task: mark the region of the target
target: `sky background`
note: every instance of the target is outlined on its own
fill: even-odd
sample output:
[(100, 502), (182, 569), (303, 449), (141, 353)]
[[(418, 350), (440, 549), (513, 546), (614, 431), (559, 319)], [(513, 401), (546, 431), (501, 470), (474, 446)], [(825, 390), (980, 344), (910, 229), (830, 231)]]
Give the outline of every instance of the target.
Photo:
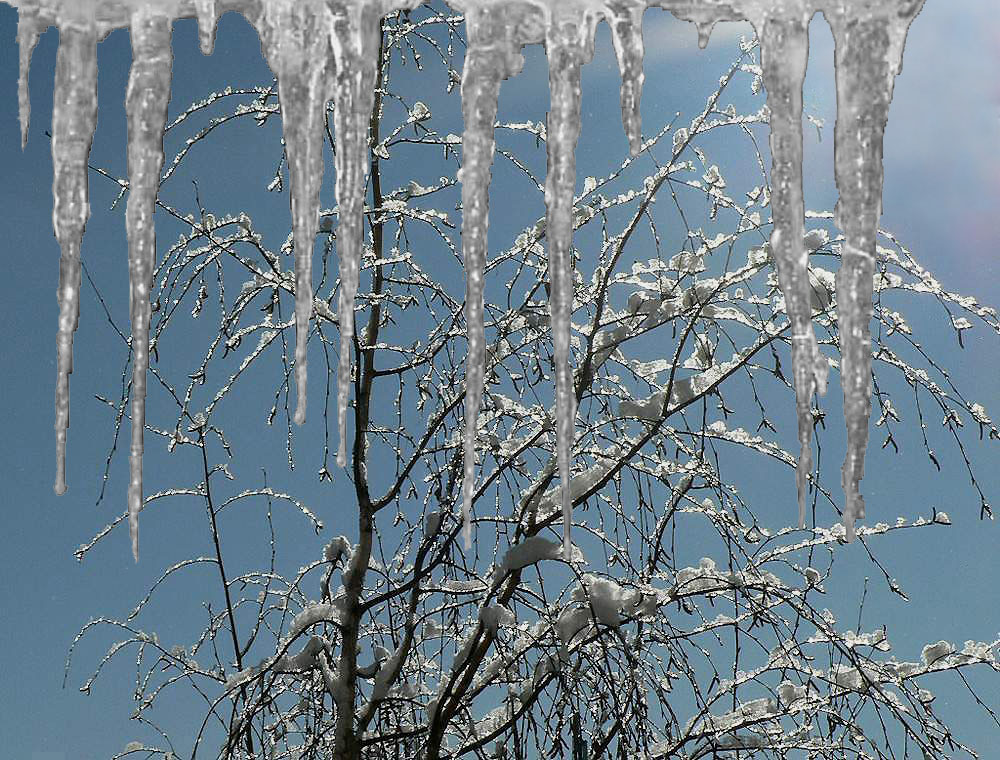
[[(0, 334), (3, 505), (5, 534), (0, 595), (0, 758), (39, 760), (109, 757), (134, 739), (150, 738), (145, 729), (129, 722), (136, 668), (131, 654), (112, 663), (87, 697), (77, 691), (115, 637), (103, 630), (82, 642), (63, 690), (63, 663), (74, 634), (93, 616), (125, 616), (167, 566), (191, 554), (205, 554), (202, 507), (196, 502), (143, 512), (141, 563), (133, 566), (123, 526), (78, 564), (72, 553), (123, 510), (127, 480), (124, 445), (112, 466), (105, 500), (96, 506), (113, 427), (111, 417), (94, 393), (116, 398), (125, 354), (90, 286), (84, 284), (75, 350), (66, 496), (53, 495), (54, 452), (53, 417), (58, 249), (51, 230), (51, 164), (48, 138), (57, 33), (50, 29), (35, 50), (31, 75), (32, 124), (27, 151), (20, 152), (17, 118), (16, 11), (0, 2), (0, 207), (8, 274), (0, 283), (5, 315)], [(948, 289), (999, 305), (1000, 195), (1000, 94), (997, 83), (1000, 20), (984, 2), (929, 0), (911, 28), (886, 134), (882, 227), (893, 230)], [(829, 586), (829, 605), (849, 628), (865, 576), (871, 576), (864, 629), (888, 623), (898, 659), (916, 659), (927, 641), (993, 640), (1000, 631), (998, 526), (979, 520), (979, 508), (956, 453), (941, 445), (942, 473), (937, 475), (914, 439), (899, 458), (879, 451), (875, 432), (863, 486), (870, 522), (930, 515), (932, 506), (949, 511), (952, 527), (895, 533), (878, 544), (879, 556), (913, 600), (907, 605), (890, 595), (857, 545), (837, 548), (845, 556)], [(695, 29), (655, 9), (646, 15), (645, 133), (658, 127), (676, 110), (689, 122), (734, 56), (743, 24), (718, 25), (707, 51), (697, 50)], [(276, 164), (274, 152), (260, 153), (262, 141), (274, 146), (278, 121), (273, 118), (264, 131), (237, 125), (194, 161), (203, 205), (217, 213), (247, 209), (273, 249), (289, 232), (287, 197), (264, 192)], [(223, 87), (265, 85), (271, 81), (255, 33), (242, 17), (230, 13), (221, 20), (214, 56), (201, 56), (194, 20), (174, 24), (174, 81), (170, 118), (189, 103)], [(805, 131), (806, 208), (831, 210), (837, 198), (832, 173), (835, 108), (832, 36), (821, 16), (812, 22), (805, 112), (826, 121), (821, 141), (811, 127)], [(579, 176), (605, 174), (622, 160), (626, 147), (617, 104), (618, 75), (606, 26), (601, 26), (594, 62), (584, 69), (584, 125), (578, 154)], [(963, 352), (939, 315), (911, 309), (907, 315), (927, 350), (944, 359), (968, 398), (982, 402), (995, 420), (1000, 411), (998, 339), (979, 326), (967, 333)], [(123, 206), (109, 213), (118, 186), (91, 173), (91, 214), (83, 255), (118, 324), (127, 325), (128, 292)], [(124, 95), (130, 57), (128, 34), (117, 30), (99, 46), (99, 121), (90, 163), (126, 175)], [(314, 457), (290, 474), (279, 459), (268, 464), (270, 483), (305, 496), (328, 525), (324, 537), (311, 536), (293, 516), (283, 528), (301, 538), (304, 556), (315, 557), (321, 541), (337, 534), (336, 490), (316, 484)], [(954, 677), (936, 677), (928, 680), (957, 734), (995, 758), (996, 734)], [(526, 51), (525, 71), (501, 90), (500, 119), (543, 119), (547, 101), (544, 54), (538, 46)], [(537, 197), (520, 199), (516, 176), (500, 167), (492, 191), (510, 206), (492, 216), (491, 241), (502, 240), (543, 213)], [(181, 632), (199, 588), (195, 585), (165, 586), (145, 618), (164, 641), (189, 642)], [(1000, 506), (996, 443), (972, 448), (982, 487), (996, 510)], [(226, 552), (249, 555), (260, 550), (263, 521), (228, 524)], [(283, 449), (283, 426), (264, 430), (263, 414), (249, 415), (241, 435)], [(167, 484), (158, 477), (169, 457), (147, 434), (146, 493)], [(201, 706), (175, 701), (158, 713), (168, 725), (184, 726), (202, 718)], [(773, 485), (737, 475), (746, 498), (772, 499)], [(170, 185), (171, 202), (193, 208), (191, 183), (179, 180)], [(793, 513), (794, 485), (789, 475), (773, 529)], [(238, 475), (254, 480), (262, 463), (243, 447)], [(305, 453), (320, 435), (315, 416), (295, 444)], [(411, 167), (425, 185), (441, 172), (430, 163)], [(998, 694), (996, 677), (974, 679), (986, 697)], [(246, 399), (246, 409), (267, 409), (272, 389), (260, 388), (261, 402)], [(440, 273), (460, 293), (461, 271)], [(824, 404), (839, 410), (839, 389), (834, 386)], [(312, 383), (312, 410), (320, 408), (319, 385)], [(160, 228), (160, 250), (177, 236)], [(419, 93), (439, 113), (431, 89)], [(328, 172), (323, 206), (331, 205)]]

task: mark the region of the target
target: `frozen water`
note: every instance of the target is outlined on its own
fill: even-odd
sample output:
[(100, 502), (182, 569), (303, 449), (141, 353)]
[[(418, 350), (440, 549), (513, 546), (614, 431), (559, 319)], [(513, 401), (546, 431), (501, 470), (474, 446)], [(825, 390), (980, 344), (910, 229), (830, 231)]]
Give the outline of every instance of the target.
[(217, 19), (216, 5), (215, 0), (194, 0), (199, 26), (199, 37), (202, 54), (207, 56), (212, 54), (214, 46), (214, 42)]
[(374, 91), (381, 54), (380, 16), (375, 5), (362, 1), (337, 8), (330, 29), (335, 70), (334, 121), (337, 149), (335, 156), (336, 181), (335, 190), (340, 213), (337, 239), (340, 273), (338, 311), (340, 326), (340, 353), (338, 367), (338, 411), (339, 435), (338, 466), (345, 467), (347, 462), (346, 437), (347, 406), (351, 380), (351, 359), (354, 335), (354, 303), (359, 281), (360, 262), (362, 257), (365, 186), (369, 163), (369, 126), (374, 99)]
[[(608, 20), (622, 77), (621, 114), (632, 155), (642, 147), (639, 103), (643, 81), (641, 16), (647, 5), (659, 5), (696, 24), (700, 45), (705, 47), (715, 21), (751, 18), (762, 40), (762, 63), (771, 118), (773, 232), (770, 241), (790, 321), (800, 450), (797, 475), (800, 526), (804, 524), (804, 499), (811, 462), (812, 394), (825, 390), (827, 363), (819, 352), (811, 323), (812, 311), (831, 302), (812, 288), (803, 239), (802, 160), (802, 86), (808, 49), (807, 26), (814, 12), (824, 9), (836, 42), (838, 112), (835, 157), (839, 199), (836, 218), (846, 238), (836, 281), (848, 450), (843, 469), (844, 519), (848, 541), (865, 511), (860, 489), (871, 407), (871, 287), (882, 180), (882, 139), (906, 33), (923, 0), (881, 3), (853, 0), (832, 4), (800, 1), (542, 0), (503, 3), (490, 0), (452, 0), (469, 19), (470, 43), (462, 85), (466, 130), (463, 140), (463, 241), (467, 280), (466, 319), (469, 331), (465, 409), (463, 493), (464, 537), (470, 541), (469, 511), (474, 487), (476, 432), (484, 375), (483, 285), (487, 252), (488, 198), (499, 82), (520, 70), (520, 46), (544, 40), (549, 59), (551, 102), (547, 132), (546, 223), (556, 384), (556, 455), (567, 546), (572, 494), (570, 473), (576, 401), (570, 357), (574, 280), (572, 243), (576, 143), (580, 132), (580, 67), (591, 58), (596, 22)], [(152, 218), (162, 157), (162, 124), (169, 95), (170, 22), (177, 15), (198, 15), (202, 52), (211, 53), (218, 10), (215, 0), (167, 0), (157, 3), (86, 0), (11, 0), (20, 10), (18, 38), (21, 68), (18, 97), (23, 142), (29, 125), (28, 73), (33, 46), (50, 23), (61, 27), (53, 119), (54, 228), (62, 250), (59, 292), (58, 376), (56, 396), (57, 492), (65, 491), (64, 461), (73, 339), (79, 309), (80, 243), (89, 212), (86, 167), (96, 116), (96, 41), (111, 28), (132, 25), (135, 57), (128, 93), (130, 194), (128, 212), (134, 364), (129, 523), (136, 552), (135, 520), (141, 501), (143, 405), (148, 358), (149, 294), (155, 247)], [(304, 422), (306, 405), (306, 342), (312, 309), (311, 262), (322, 174), (322, 127), (328, 97), (335, 100), (337, 241), (340, 269), (339, 313), (341, 340), (338, 374), (339, 465), (346, 466), (346, 418), (354, 343), (354, 303), (360, 272), (370, 121), (381, 51), (380, 16), (414, 4), (413, 0), (227, 0), (225, 8), (240, 8), (256, 19), (266, 54), (278, 78), (290, 172), (296, 283), (296, 422)]]
[(819, 353), (812, 325), (812, 297), (808, 271), (808, 252), (804, 243), (804, 204), (802, 186), (802, 91), (808, 57), (808, 32), (809, 14), (803, 10), (796, 14), (768, 17), (758, 23), (758, 34), (762, 42), (762, 66), (770, 116), (770, 141), (772, 156), (771, 187), (771, 204), (774, 224), (770, 244), (792, 329), (792, 356), (800, 451), (796, 471), (800, 529), (805, 527), (805, 506), (808, 475), (812, 468), (811, 434), (813, 423), (810, 402), (815, 391), (825, 392), (828, 363)]
[(138, 562), (138, 515), (143, 502), (142, 468), (147, 367), (149, 362), (150, 299), (156, 250), (154, 220), (156, 198), (163, 161), (163, 135), (166, 122), (172, 71), (171, 29), (172, 18), (143, 5), (134, 13), (131, 25), (133, 56), (126, 97), (126, 109), (128, 125), (128, 166), (130, 190), (126, 213), (126, 222), (129, 250), (130, 288), (130, 309), (132, 332), (133, 378), (131, 399), (132, 415), (128, 504), (128, 520), (133, 556)]
[(632, 156), (637, 156), (642, 145), (640, 104), (642, 88), (644, 80), (643, 65), (643, 56), (644, 52), (641, 21), (646, 4), (640, 0), (621, 0), (608, 5), (609, 21), (615, 51), (622, 77), (621, 100), (622, 117)]
[(295, 318), (296, 328), (295, 367), (297, 402), (294, 419), (300, 425), (306, 420), (307, 343), (312, 306), (312, 262), (314, 242), (319, 220), (319, 193), (323, 175), (323, 133), (329, 86), (327, 66), (315, 63), (329, 60), (328, 15), (325, 4), (317, 0), (276, 0), (266, 5), (259, 26), (265, 55), (278, 80), (279, 97), (291, 188), (290, 199), (293, 228), (295, 278)]
[(503, 79), (519, 72), (523, 62), (518, 45), (511, 39), (503, 10), (488, 6), (471, 7), (467, 20), (469, 40), (462, 77), (462, 97), (465, 126), (462, 141), (462, 166), (461, 171), (463, 213), (462, 240), (466, 279), (466, 299), (465, 308), (468, 342), (464, 428), (463, 507), (463, 540), (466, 548), (471, 547), (471, 508), (475, 482), (477, 420), (481, 404), (485, 374), (484, 287), (488, 223), (488, 195), (494, 148), (494, 128), (500, 84)]
[(19, 15), (19, 20), (17, 32), (17, 39), (19, 50), (18, 102), (22, 149), (26, 147), (30, 118), (30, 95), (28, 85), (31, 57), (40, 35), (43, 30), (38, 20), (36, 9), (22, 9)]
[(549, 65), (550, 103), (547, 126), (547, 172), (545, 188), (546, 224), (549, 246), (548, 273), (551, 284), (550, 311), (556, 383), (556, 417), (557, 463), (561, 486), (561, 503), (564, 526), (564, 544), (566, 556), (570, 556), (571, 546), (570, 530), (572, 515), (570, 465), (575, 426), (576, 400), (570, 357), (570, 333), (574, 291), (573, 232), (573, 206), (576, 177), (575, 150), (580, 131), (581, 89), (581, 66), (592, 58), (596, 15), (569, 4), (552, 6), (546, 33), (546, 45)]
[[(57, 295), (60, 310), (57, 341), (57, 366), (55, 435), (57, 451), (55, 493), (62, 494), (66, 491), (65, 470), (66, 435), (69, 424), (69, 377), (73, 368), (73, 337), (79, 321), (79, 297), (81, 273), (80, 252), (82, 239), (90, 211), (87, 166), (97, 119), (97, 31), (92, 23), (78, 20), (63, 25), (56, 63), (52, 124), (53, 192), (53, 228), (61, 249), (59, 285)], [(30, 48), (30, 39), (22, 48), (22, 63), (29, 59), (23, 53)], [(28, 74), (25, 70), (20, 77), (26, 81)], [(26, 114), (21, 129), (27, 128)], [(36, 39), (37, 28), (29, 36)]]
[(923, 2), (916, 2), (899, 14), (871, 14), (857, 18), (841, 14), (830, 17), (836, 48), (837, 120), (835, 130), (835, 177), (840, 196), (834, 216), (846, 239), (837, 280), (837, 295), (841, 352), (841, 374), (848, 439), (847, 455), (841, 472), (845, 499), (843, 518), (848, 543), (855, 538), (855, 520), (865, 518), (865, 508), (859, 485), (863, 475), (871, 406), (871, 347), (870, 324), (873, 309), (872, 282), (874, 271), (877, 226), (881, 211), (883, 137), (896, 73), (900, 70), (905, 34)]

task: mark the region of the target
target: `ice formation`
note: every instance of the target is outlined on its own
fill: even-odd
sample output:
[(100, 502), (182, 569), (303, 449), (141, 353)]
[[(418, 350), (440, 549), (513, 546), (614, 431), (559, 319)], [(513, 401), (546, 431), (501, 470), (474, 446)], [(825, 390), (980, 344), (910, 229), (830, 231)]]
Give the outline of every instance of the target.
[(130, 279), (130, 309), (132, 332), (133, 376), (131, 399), (132, 416), (128, 502), (128, 519), (133, 556), (138, 562), (138, 516), (143, 500), (142, 475), (143, 439), (147, 370), (149, 362), (150, 295), (155, 264), (154, 210), (163, 160), (163, 140), (171, 82), (172, 62), (171, 36), (172, 18), (152, 5), (138, 6), (130, 19), (133, 56), (126, 97), (126, 109), (128, 125), (128, 167), (130, 190), (126, 213)]
[(550, 312), (556, 386), (557, 465), (561, 484), (561, 503), (564, 527), (564, 544), (566, 555), (570, 554), (571, 494), (571, 459), (575, 425), (576, 401), (570, 357), (571, 320), (574, 294), (573, 229), (573, 206), (576, 178), (575, 151), (581, 125), (581, 66), (592, 58), (596, 18), (590, 9), (565, 2), (552, 4), (547, 18), (546, 45), (549, 65), (550, 105), (547, 128), (547, 169), (545, 189), (546, 227), (548, 238), (548, 275), (551, 283)]
[[(60, 310), (57, 341), (57, 367), (55, 432), (57, 452), (55, 491), (59, 495), (66, 491), (65, 468), (66, 435), (69, 424), (69, 376), (72, 372), (72, 344), (79, 317), (79, 291), (81, 276), (80, 250), (85, 227), (90, 213), (87, 165), (97, 119), (97, 31), (94, 24), (81, 16), (65, 18), (62, 28), (62, 40), (57, 54), (52, 122), (53, 194), (53, 227), (61, 249), (58, 300)], [(28, 35), (27, 56), (22, 55), (22, 62), (30, 58), (29, 46), (37, 39), (38, 28), (32, 23)], [(23, 110), (22, 130), (27, 131), (27, 108)], [(25, 83), (23, 103), (28, 101)], [(27, 83), (26, 70), (20, 78)]]
[(484, 280), (487, 251), (488, 195), (494, 149), (494, 128), (500, 84), (503, 79), (519, 72), (523, 63), (519, 45), (512, 37), (513, 26), (509, 23), (508, 14), (502, 7), (473, 5), (467, 14), (468, 46), (464, 65), (461, 91), (465, 126), (462, 141), (463, 159), (461, 171), (463, 213), (462, 228), (463, 253), (466, 272), (466, 299), (465, 310), (468, 340), (464, 429), (463, 500), (463, 538), (466, 549), (471, 546), (471, 512), (475, 483), (477, 421), (483, 392), (486, 355), (484, 321)]
[[(803, 241), (802, 150), (802, 89), (807, 57), (809, 20), (822, 10), (835, 33), (838, 113), (835, 138), (835, 173), (840, 196), (835, 219), (845, 235), (841, 268), (836, 278), (848, 451), (843, 470), (845, 536), (851, 541), (865, 508), (860, 490), (871, 405), (870, 322), (876, 229), (881, 210), (882, 138), (906, 32), (924, 0), (490, 0), (451, 0), (450, 4), (467, 16), (469, 45), (463, 77), (463, 247), (467, 281), (466, 317), (469, 341), (466, 384), (462, 507), (466, 545), (471, 539), (470, 510), (474, 492), (478, 416), (482, 398), (486, 356), (483, 292), (487, 253), (488, 204), (498, 92), (502, 80), (520, 71), (522, 46), (544, 41), (549, 59), (551, 104), (547, 134), (548, 166), (545, 193), (556, 389), (556, 459), (566, 547), (572, 509), (571, 468), (576, 400), (570, 357), (574, 280), (572, 239), (576, 144), (580, 129), (580, 70), (592, 56), (596, 23), (608, 20), (622, 76), (622, 120), (633, 156), (641, 147), (639, 101), (643, 82), (641, 17), (647, 6), (659, 6), (696, 25), (703, 48), (716, 21), (750, 19), (759, 34), (771, 122), (773, 232), (770, 241), (791, 327), (800, 456), (796, 473), (800, 526), (804, 526), (805, 494), (811, 463), (812, 395), (825, 390), (827, 362), (819, 353), (811, 322), (814, 304)], [(19, 109), (24, 140), (30, 115), (26, 76), (38, 34), (52, 24), (62, 29), (53, 112), (54, 228), (61, 247), (56, 407), (57, 493), (65, 490), (64, 462), (73, 335), (78, 313), (81, 238), (89, 211), (86, 166), (96, 118), (96, 41), (113, 28), (131, 25), (135, 58), (128, 93), (130, 196), (127, 215), (134, 355), (132, 469), (129, 491), (129, 520), (134, 552), (141, 493), (142, 434), (154, 242), (152, 216), (162, 156), (162, 133), (169, 88), (170, 22), (181, 15), (198, 17), (202, 52), (211, 53), (218, 14), (238, 9), (260, 30), (263, 49), (278, 79), (291, 185), (296, 292), (296, 422), (304, 422), (306, 402), (306, 344), (312, 308), (311, 262), (323, 172), (322, 131), (328, 99), (334, 100), (336, 195), (340, 218), (337, 239), (340, 273), (339, 313), (341, 346), (338, 368), (339, 465), (346, 465), (346, 417), (354, 336), (354, 303), (363, 248), (363, 221), (371, 117), (381, 52), (380, 17), (417, 2), (409, 0), (7, 0), (20, 11), (18, 38), (20, 50)]]
[(910, 22), (923, 3), (919, 1), (899, 4), (899, 13), (854, 18), (841, 14), (830, 19), (836, 46), (837, 119), (835, 129), (835, 177), (839, 193), (835, 218), (845, 237), (841, 266), (836, 278), (841, 350), (841, 375), (849, 445), (842, 471), (842, 486), (845, 494), (844, 517), (847, 541), (854, 540), (856, 519), (865, 519), (864, 501), (858, 486), (864, 474), (864, 460), (871, 408), (871, 349), (870, 324), (873, 308), (872, 280), (874, 272), (877, 227), (881, 212), (883, 138), (895, 77), (901, 68), (904, 41)]
[(819, 351), (812, 325), (812, 289), (809, 282), (808, 253), (803, 243), (804, 205), (802, 185), (802, 91), (808, 56), (808, 33), (809, 13), (800, 7), (797, 13), (772, 16), (755, 20), (762, 45), (762, 66), (770, 116), (770, 142), (772, 158), (771, 199), (773, 226), (770, 244), (792, 329), (792, 356), (800, 451), (796, 473), (800, 528), (804, 528), (807, 477), (812, 468), (811, 432), (812, 428), (811, 400), (814, 392), (825, 393), (828, 363)]
[(324, 172), (323, 153), (323, 138), (326, 115), (325, 108), (329, 95), (328, 59), (330, 18), (326, 4), (317, 0), (277, 0), (265, 5), (259, 23), (263, 52), (278, 82), (285, 148), (291, 186), (290, 201), (293, 230), (295, 281), (295, 322), (296, 326), (295, 363), (297, 402), (294, 418), (299, 425), (305, 421), (307, 374), (307, 340), (312, 308), (312, 261), (315, 236), (319, 221), (319, 196)]

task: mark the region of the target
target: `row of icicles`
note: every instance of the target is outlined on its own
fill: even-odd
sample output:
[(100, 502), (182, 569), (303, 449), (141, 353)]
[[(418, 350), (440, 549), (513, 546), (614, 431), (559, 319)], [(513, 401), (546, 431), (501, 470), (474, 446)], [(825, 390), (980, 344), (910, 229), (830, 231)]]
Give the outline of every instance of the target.
[[(621, 109), (632, 156), (642, 149), (639, 107), (643, 79), (641, 18), (647, 0), (534, 0), (533, 6), (489, 0), (454, 0), (466, 14), (468, 44), (461, 86), (465, 124), (461, 170), (468, 343), (462, 502), (464, 543), (471, 543), (471, 505), (475, 496), (476, 431), (485, 375), (483, 284), (487, 251), (488, 201), (499, 86), (522, 67), (521, 48), (543, 33), (549, 64), (551, 102), (547, 131), (548, 166), (545, 193), (556, 389), (556, 438), (565, 556), (569, 557), (571, 513), (570, 468), (577, 398), (569, 356), (573, 297), (572, 214), (576, 180), (575, 149), (580, 130), (581, 67), (591, 59), (597, 22), (608, 20), (622, 77)], [(265, 55), (277, 79), (291, 186), (295, 277), (297, 424), (306, 421), (307, 335), (312, 311), (311, 262), (323, 172), (323, 138), (326, 102), (334, 100), (336, 190), (340, 220), (338, 229), (340, 353), (338, 369), (339, 466), (346, 466), (346, 427), (354, 305), (363, 245), (364, 198), (369, 156), (369, 128), (381, 51), (381, 17), (395, 10), (414, 7), (418, 0), (264, 0), (256, 22)], [(865, 516), (860, 490), (870, 411), (872, 282), (876, 227), (881, 210), (882, 136), (907, 29), (921, 2), (902, 16), (828, 13), (836, 43), (838, 224), (846, 236), (837, 286), (848, 453), (843, 469), (845, 538), (853, 541), (855, 520)], [(763, 76), (770, 110), (772, 249), (791, 327), (800, 452), (797, 469), (799, 527), (804, 527), (807, 478), (811, 468), (812, 395), (825, 392), (828, 362), (819, 352), (812, 326), (802, 190), (802, 88), (808, 55), (808, 24), (814, 10), (802, 7), (769, 16), (758, 2), (750, 2), (749, 16), (761, 39)], [(127, 91), (129, 199), (127, 204), (133, 368), (128, 520), (133, 554), (138, 561), (138, 514), (142, 506), (142, 456), (152, 281), (155, 257), (154, 208), (163, 159), (163, 138), (170, 90), (172, 14), (152, 3), (134, 8), (130, 21), (133, 56)], [(73, 337), (79, 316), (80, 246), (89, 211), (87, 164), (97, 116), (97, 24), (74, 13), (61, 13), (53, 108), (54, 230), (61, 248), (56, 402), (57, 494), (65, 492), (65, 454)], [(19, 106), (24, 146), (29, 122), (27, 82), (31, 53), (48, 20), (34, 4), (20, 9), (18, 36), (20, 52)], [(211, 53), (217, 17), (214, 0), (195, 0), (203, 53)], [(704, 48), (712, 24), (702, 19), (698, 39)]]

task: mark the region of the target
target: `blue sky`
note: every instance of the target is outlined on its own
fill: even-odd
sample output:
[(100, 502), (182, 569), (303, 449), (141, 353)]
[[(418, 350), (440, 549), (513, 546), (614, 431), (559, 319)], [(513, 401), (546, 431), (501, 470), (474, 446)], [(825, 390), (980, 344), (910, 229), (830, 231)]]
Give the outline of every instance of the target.
[[(67, 495), (57, 499), (51, 488), (54, 466), (53, 407), (58, 249), (51, 231), (51, 164), (47, 137), (57, 33), (48, 31), (36, 49), (32, 71), (32, 126), (28, 149), (20, 151), (17, 121), (16, 11), (0, 3), (0, 211), (6, 242), (8, 275), (0, 284), (6, 316), (0, 334), (3, 398), (4, 545), (0, 677), (0, 756), (28, 760), (110, 757), (129, 741), (149, 736), (129, 721), (135, 672), (127, 657), (112, 664), (88, 697), (76, 691), (113, 640), (106, 632), (83, 641), (65, 688), (61, 688), (65, 653), (76, 632), (91, 616), (125, 616), (164, 568), (188, 555), (203, 553), (203, 509), (196, 503), (143, 513), (141, 564), (132, 565), (125, 531), (118, 529), (80, 564), (72, 552), (123, 510), (126, 484), (124, 456), (116, 457), (104, 502), (95, 507), (112, 430), (110, 415), (93, 394), (116, 396), (124, 355), (90, 287), (84, 286), (73, 376)], [(989, 51), (1000, 50), (1000, 22), (982, 2), (929, 0), (909, 32), (903, 73), (897, 81), (886, 141), (883, 227), (894, 230), (948, 289), (1000, 304), (1000, 184), (998, 63)], [(913, 599), (907, 606), (887, 593), (857, 545), (837, 549), (846, 556), (829, 588), (829, 606), (847, 622), (856, 611), (864, 576), (872, 576), (864, 628), (888, 622), (897, 657), (915, 660), (927, 640), (992, 640), (1000, 630), (998, 527), (978, 520), (978, 508), (957, 455), (943, 451), (943, 473), (936, 474), (916, 445), (900, 458), (872, 450), (863, 487), (871, 521), (930, 515), (930, 505), (949, 511), (951, 528), (897, 533), (878, 545), (879, 555)], [(698, 51), (694, 28), (651, 10), (646, 18), (647, 82), (642, 105), (647, 133), (679, 109), (688, 122), (733, 56), (741, 25), (718, 25), (708, 50)], [(276, 164), (256, 148), (265, 137), (241, 126), (198, 159), (203, 204), (217, 212), (249, 210), (272, 248), (288, 233), (287, 199), (262, 192)], [(174, 25), (174, 87), (170, 113), (227, 84), (253, 86), (271, 82), (254, 33), (242, 18), (229, 13), (220, 24), (216, 53), (206, 60), (198, 51), (196, 23), (188, 19)], [(595, 61), (585, 69), (584, 128), (578, 156), (580, 176), (605, 173), (624, 156), (625, 144), (617, 103), (618, 76), (606, 27), (600, 30)], [(807, 208), (831, 209), (836, 199), (832, 170), (834, 107), (832, 38), (821, 17), (812, 26), (805, 110), (826, 123), (821, 142), (812, 129), (805, 132)], [(911, 310), (909, 317), (928, 350), (947, 360), (957, 382), (996, 417), (1000, 412), (998, 341), (980, 326), (968, 333), (964, 352), (937, 316)], [(118, 323), (127, 324), (127, 274), (123, 211), (108, 212), (118, 188), (91, 174), (91, 214), (83, 254)], [(100, 117), (91, 162), (119, 176), (125, 175), (123, 100), (130, 56), (127, 34), (119, 30), (100, 45)], [(527, 51), (525, 72), (501, 91), (501, 119), (543, 118), (547, 99), (544, 58), (538, 47)], [(994, 734), (954, 678), (939, 678), (932, 685), (958, 733), (985, 750)], [(325, 536), (337, 534), (335, 496), (317, 486), (312, 458), (291, 474), (279, 459), (268, 464), (271, 481), (310, 497), (328, 526)], [(164, 641), (183, 630), (195, 585), (166, 587), (148, 616)], [(995, 444), (972, 449), (986, 496), (1000, 510)], [(263, 522), (229, 525), (227, 549), (237, 555), (259, 551)], [(164, 485), (157, 472), (169, 460), (158, 444), (148, 444), (147, 492)], [(241, 434), (282, 449), (282, 425), (265, 431), (257, 414)], [(494, 214), (494, 241), (542, 213), (526, 200), (515, 225)], [(285, 528), (312, 558), (322, 541), (291, 518)], [(164, 722), (180, 726), (202, 717), (199, 708), (175, 703)], [(513, 175), (498, 170), (494, 192), (516, 195)], [(768, 485), (747, 480), (744, 495), (769, 499)], [(296, 450), (305, 452), (320, 428), (307, 427)], [(252, 479), (260, 470), (250, 454), (239, 473)], [(424, 180), (437, 178), (438, 167), (414, 166)], [(825, 405), (839, 409), (839, 389), (832, 388)], [(312, 410), (319, 409), (319, 385), (312, 383)], [(178, 203), (191, 184), (174, 182)], [(176, 239), (161, 230), (160, 247)]]

